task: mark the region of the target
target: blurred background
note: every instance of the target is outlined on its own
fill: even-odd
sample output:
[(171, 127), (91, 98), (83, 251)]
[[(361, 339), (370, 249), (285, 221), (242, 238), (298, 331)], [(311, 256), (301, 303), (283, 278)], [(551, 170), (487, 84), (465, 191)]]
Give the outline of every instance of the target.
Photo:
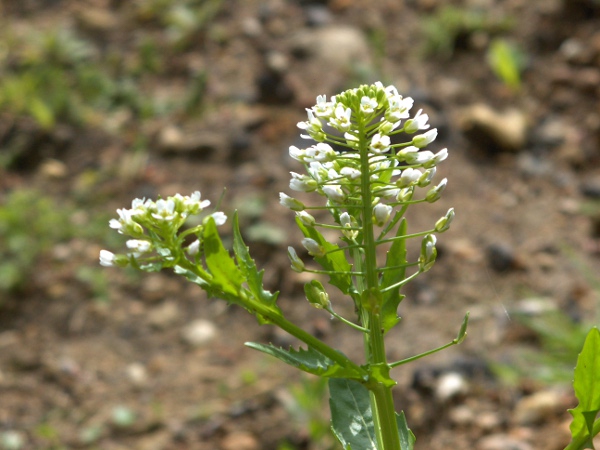
[[(99, 249), (121, 251), (124, 240), (106, 226), (117, 208), (128, 207), (132, 199), (198, 191), (229, 214), (238, 208), (246, 239), (270, 289), (281, 291), (279, 303), (288, 316), (360, 361), (361, 337), (308, 305), (302, 292), (306, 277), (288, 270), (287, 245), (299, 247), (300, 233), (293, 227), (293, 214), (279, 205), (278, 192), (288, 192), (289, 172), (301, 169), (288, 155), (289, 145), (306, 146), (296, 126), (320, 93), (329, 96), (364, 83), (393, 84), (427, 113), (440, 135), (430, 150), (448, 147), (450, 155), (437, 172), (450, 182), (440, 202), (409, 211), (410, 228), (424, 230), (453, 206), (458, 214), (451, 230), (439, 237), (439, 262), (406, 290), (399, 312), (404, 319), (388, 340), (389, 359), (398, 360), (444, 344), (455, 337), (465, 311), (471, 310), (469, 336), (461, 346), (393, 371), (399, 382), (395, 396), (417, 438), (416, 449), (563, 449), (569, 438), (567, 409), (576, 405), (569, 382), (588, 327), (600, 323), (600, 1), (594, 0), (5, 0), (0, 3), (0, 449), (68, 449), (327, 450), (337, 448), (328, 434), (325, 384), (242, 346), (248, 340), (287, 346), (297, 342), (221, 301), (206, 298), (203, 292), (170, 273), (142, 274), (98, 266)], [(352, 318), (352, 305), (332, 292), (337, 312)]]

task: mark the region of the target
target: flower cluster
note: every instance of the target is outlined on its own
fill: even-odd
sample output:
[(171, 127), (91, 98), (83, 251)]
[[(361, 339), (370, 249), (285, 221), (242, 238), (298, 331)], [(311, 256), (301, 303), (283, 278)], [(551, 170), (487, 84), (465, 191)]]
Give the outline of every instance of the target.
[[(201, 193), (197, 191), (188, 196), (177, 195), (154, 201), (147, 199), (134, 199), (130, 209), (117, 209), (118, 219), (110, 219), (109, 226), (124, 235), (131, 237), (126, 243), (129, 252), (125, 254), (115, 254), (106, 250), (100, 250), (100, 264), (108, 267), (115, 266), (124, 267), (130, 264), (144, 268), (140, 263), (150, 264), (161, 259), (171, 260), (174, 266), (179, 255), (174, 254), (173, 247), (181, 248), (186, 237), (192, 235), (197, 235), (201, 229), (202, 225), (179, 232), (190, 216), (198, 215), (211, 204), (209, 200), (201, 200)], [(211, 216), (217, 225), (223, 225), (227, 218), (223, 212), (215, 212), (204, 218), (203, 223)], [(196, 240), (185, 249), (189, 255), (195, 255), (199, 250), (200, 242)]]
[[(445, 148), (435, 153), (425, 148), (437, 138), (437, 130), (428, 124), (429, 117), (420, 110), (411, 117), (410, 113), (414, 102), (412, 98), (401, 96), (395, 86), (386, 86), (379, 82), (346, 91), (327, 100), (327, 96), (319, 95), (314, 107), (307, 109), (308, 120), (297, 124), (302, 131), (301, 138), (314, 140), (314, 144), (302, 149), (295, 146), (289, 148), (290, 156), (304, 165), (306, 174), (291, 172), (290, 190), (301, 192), (315, 192), (326, 198), (326, 208), (334, 212), (334, 219), (341, 228), (342, 236), (349, 241), (356, 239), (363, 220), (370, 219), (375, 226), (386, 228), (397, 209), (413, 203), (438, 201), (448, 181), (444, 179), (435, 186), (430, 186), (436, 173), (436, 166), (448, 157), (448, 152)], [(306, 206), (300, 201), (281, 192), (280, 197), (281, 204), (297, 213), (300, 220), (305, 224)], [(372, 203), (371, 218), (358, 217), (357, 213), (366, 198)], [(436, 226), (435, 232), (445, 231), (449, 226), (454, 214), (452, 209)], [(312, 243), (305, 245), (311, 255), (320, 253)], [(423, 195), (416, 195), (418, 188), (427, 188)], [(369, 195), (365, 196), (365, 190), (369, 190)]]

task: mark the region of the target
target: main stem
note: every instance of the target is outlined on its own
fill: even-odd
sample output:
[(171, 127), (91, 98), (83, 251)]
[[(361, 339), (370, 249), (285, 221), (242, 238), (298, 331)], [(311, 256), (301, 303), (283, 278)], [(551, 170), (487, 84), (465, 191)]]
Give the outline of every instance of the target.
[[(365, 280), (367, 285), (362, 288), (367, 291), (369, 297), (379, 289), (377, 266), (376, 248), (372, 218), (373, 210), (367, 136), (364, 123), (359, 116), (358, 120), (359, 132), (359, 145), (361, 161), (362, 224), (364, 251), (364, 267), (360, 269), (366, 272)], [(391, 387), (379, 382), (370, 388), (370, 394), (371, 406), (379, 450), (401, 450), (400, 440), (392, 394)], [(372, 299), (362, 304), (363, 310), (361, 315), (364, 321), (363, 326), (369, 330), (365, 338), (365, 350), (368, 365), (385, 366), (389, 363), (387, 363), (381, 318), (381, 303)], [(376, 296), (378, 300), (382, 296)]]

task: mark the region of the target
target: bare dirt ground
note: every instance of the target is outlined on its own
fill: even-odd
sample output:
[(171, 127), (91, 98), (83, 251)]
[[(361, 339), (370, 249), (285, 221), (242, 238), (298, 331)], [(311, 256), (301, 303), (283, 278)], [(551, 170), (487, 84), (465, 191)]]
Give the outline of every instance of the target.
[[(441, 132), (435, 147), (449, 147), (450, 157), (439, 168), (450, 184), (439, 202), (412, 212), (410, 227), (424, 229), (453, 206), (458, 214), (451, 230), (439, 237), (439, 262), (407, 290), (399, 312), (404, 320), (388, 341), (390, 359), (401, 359), (453, 340), (467, 309), (472, 316), (468, 338), (462, 345), (397, 371), (396, 401), (417, 437), (416, 449), (563, 449), (568, 441), (569, 408), (577, 404), (567, 383), (544, 383), (537, 375), (574, 367), (575, 359), (561, 359), (561, 348), (544, 348), (542, 337), (524, 325), (520, 315), (538, 318), (548, 310), (561, 311), (562, 323), (545, 327), (559, 337), (571, 325), (585, 329), (598, 321), (600, 161), (600, 4), (593, 0), (469, 0), (380, 0), (179, 2), (193, 10), (218, 5), (201, 26), (186, 28), (185, 7), (176, 14), (166, 6), (178, 2), (27, 0), (0, 3), (0, 25), (14, 34), (2, 46), (7, 54), (32, 30), (67, 29), (93, 46), (92, 60), (112, 61), (124, 75), (142, 59), (139, 42), (147, 38), (161, 58), (154, 69), (132, 77), (142, 97), (158, 102), (201, 96), (191, 109), (145, 115), (138, 110), (124, 107), (97, 114), (79, 125), (62, 118), (46, 130), (26, 115), (0, 106), (0, 151), (17, 155), (0, 169), (0, 201), (16, 189), (33, 188), (77, 209), (70, 220), (81, 229), (105, 221), (134, 198), (200, 191), (215, 203), (227, 186), (220, 208), (229, 214), (239, 208), (248, 242), (272, 290), (280, 290), (280, 306), (291, 317), (360, 361), (360, 338), (305, 302), (302, 287), (306, 279), (288, 270), (287, 245), (299, 246), (300, 232), (294, 229), (293, 216), (278, 203), (278, 192), (288, 192), (289, 171), (299, 169), (287, 155), (289, 145), (298, 144), (297, 123), (317, 96), (380, 80), (415, 98)], [(310, 441), (309, 417), (326, 417), (324, 403), (302, 408), (306, 385), (318, 388), (314, 381), (243, 346), (246, 341), (295, 345), (287, 336), (257, 323), (243, 311), (210, 298), (170, 273), (140, 276), (126, 271), (97, 269), (105, 276), (104, 298), (76, 273), (83, 267), (96, 267), (99, 249), (119, 250), (115, 239), (89, 239), (80, 234), (57, 244), (37, 259), (26, 284), (0, 296), (0, 448), (45, 449), (129, 449), (260, 450), (334, 448), (328, 436)], [(512, 89), (494, 75), (486, 59), (491, 43), (500, 36), (517, 45), (525, 56), (520, 89)], [(442, 34), (441, 45), (423, 31), (425, 22), (441, 15), (450, 4), (480, 19), (454, 28), (440, 19), (432, 27)], [(498, 375), (516, 367), (522, 369), (517, 379)], [(3, 59), (2, 71), (10, 71), (14, 61)], [(546, 365), (522, 351), (549, 359)], [(340, 312), (352, 313), (350, 306), (339, 305)]]

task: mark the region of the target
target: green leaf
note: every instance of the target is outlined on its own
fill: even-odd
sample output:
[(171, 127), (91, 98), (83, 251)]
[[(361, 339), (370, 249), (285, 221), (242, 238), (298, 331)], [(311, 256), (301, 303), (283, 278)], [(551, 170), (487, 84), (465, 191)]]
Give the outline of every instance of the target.
[[(381, 281), (381, 290), (401, 281), (405, 278), (405, 267), (402, 266), (407, 262), (406, 258), (407, 252), (405, 239), (398, 239), (393, 241), (387, 254), (386, 263), (386, 267), (394, 267), (396, 268), (384, 271)], [(399, 323), (400, 319), (397, 313), (398, 306), (405, 296), (399, 294), (399, 288), (392, 289), (384, 293), (382, 311), (382, 323), (385, 333)], [(403, 218), (397, 229), (396, 237), (404, 236), (407, 232), (407, 221)]]
[(576, 408), (569, 410), (573, 418), (570, 428), (572, 436), (572, 441), (565, 449), (572, 450), (589, 448), (594, 449), (592, 440), (600, 430), (600, 419), (596, 420), (596, 416), (600, 410), (600, 331), (595, 327), (589, 331), (582, 350), (577, 359), (577, 365), (574, 372), (574, 390), (579, 403)]
[(329, 283), (339, 288), (344, 294), (348, 294), (349, 290), (352, 285), (352, 281), (350, 273), (352, 267), (347, 260), (344, 251), (340, 251), (340, 246), (327, 242), (320, 232), (313, 227), (306, 227), (297, 217), (296, 220), (299, 228), (305, 236), (313, 239), (317, 242), (324, 248), (326, 255), (322, 257), (313, 257), (325, 270), (333, 272), (329, 274), (330, 278)]
[(402, 450), (413, 450), (416, 439), (413, 433), (408, 427), (405, 415), (402, 410), (400, 414), (396, 413), (396, 419), (399, 431), (400, 439), (401, 446)]
[(242, 288), (242, 284), (246, 281), (242, 273), (223, 245), (213, 218), (210, 216), (204, 228), (203, 239), (203, 243), (206, 265), (213, 278), (210, 283), (213, 287), (234, 298), (238, 296)]
[(264, 289), (263, 284), (263, 280), (264, 270), (258, 271), (254, 261), (251, 257), (249, 251), (242, 238), (239, 226), (238, 214), (235, 212), (233, 218), (233, 232), (234, 238), (233, 249), (237, 259), (238, 265), (247, 281), (248, 287), (253, 296), (262, 303), (268, 306), (274, 306), (278, 296), (278, 292), (272, 293)]
[(377, 450), (377, 445), (369, 392), (362, 384), (352, 380), (333, 378), (329, 380), (331, 419), (333, 433), (345, 449), (350, 448), (365, 450)]
[(293, 349), (287, 350), (270, 345), (266, 345), (247, 341), (246, 346), (270, 355), (292, 366), (311, 374), (323, 377), (341, 377), (355, 379), (362, 379), (361, 375), (353, 369), (344, 367), (330, 359), (311, 347), (307, 349), (301, 348), (297, 351)]
[(463, 342), (467, 335), (467, 329), (470, 312), (467, 312), (464, 318), (459, 331), (456, 341), (457, 344), (461, 344)]

